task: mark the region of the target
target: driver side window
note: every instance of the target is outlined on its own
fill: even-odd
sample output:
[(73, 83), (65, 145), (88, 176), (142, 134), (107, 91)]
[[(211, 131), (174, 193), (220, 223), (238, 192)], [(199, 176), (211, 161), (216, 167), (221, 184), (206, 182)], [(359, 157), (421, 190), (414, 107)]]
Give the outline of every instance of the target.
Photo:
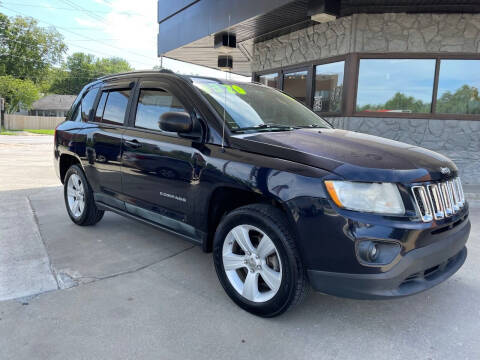
[(166, 91), (158, 89), (142, 89), (140, 92), (137, 108), (135, 122), (135, 127), (145, 129), (160, 131), (166, 135), (173, 136), (177, 136), (177, 133), (166, 132), (161, 130), (158, 123), (161, 115), (166, 112), (186, 112), (184, 107), (174, 95)]

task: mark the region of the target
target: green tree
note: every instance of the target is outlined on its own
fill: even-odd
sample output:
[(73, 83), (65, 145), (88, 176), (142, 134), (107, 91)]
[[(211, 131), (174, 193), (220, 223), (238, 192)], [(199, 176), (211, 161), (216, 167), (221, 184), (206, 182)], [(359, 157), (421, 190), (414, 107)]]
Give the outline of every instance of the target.
[(438, 113), (463, 114), (480, 114), (480, 101), (479, 92), (476, 87), (471, 87), (467, 85), (463, 85), (462, 87), (456, 90), (453, 94), (449, 91), (447, 91), (437, 100), (436, 111)]
[(99, 59), (92, 55), (81, 53), (75, 53), (67, 58), (60, 71), (56, 73), (56, 78), (50, 87), (50, 91), (60, 94), (78, 94), (86, 84), (101, 76), (133, 70), (127, 61), (117, 57)]
[(375, 105), (369, 104), (363, 106), (359, 108), (359, 111), (364, 111), (371, 110), (369, 111), (382, 110), (409, 110), (413, 113), (426, 113), (430, 112), (431, 104), (422, 102), (422, 101), (411, 96), (408, 96), (399, 92), (398, 92), (384, 104), (379, 104)]
[(33, 18), (15, 17), (10, 18), (5, 15), (0, 13), (0, 75), (10, 75), (22, 79), (29, 79), (36, 83), (44, 80), (48, 71), (52, 66), (60, 63), (67, 49), (62, 36), (55, 28), (43, 28), (39, 26), (37, 21)]
[(5, 98), (6, 103), (5, 106), (6, 113), (13, 113), (18, 111), (22, 108), (29, 109), (32, 105), (40, 96), (39, 92), (35, 84), (30, 80), (24, 80), (15, 78), (9, 75), (4, 76), (0, 76), (0, 96)]

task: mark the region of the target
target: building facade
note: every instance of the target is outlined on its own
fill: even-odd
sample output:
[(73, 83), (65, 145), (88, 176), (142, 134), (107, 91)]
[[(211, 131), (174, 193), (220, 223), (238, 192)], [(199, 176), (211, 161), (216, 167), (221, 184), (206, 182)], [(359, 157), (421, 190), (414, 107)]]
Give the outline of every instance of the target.
[[(233, 11), (240, 3), (233, 0), (223, 1), (231, 6), (221, 7), (219, 1), (202, 0), (198, 2), (184, 1), (183, 7), (165, 18), (161, 7), (170, 1), (159, 1), (159, 54), (195, 63), (214, 67), (220, 50), (215, 45), (215, 34), (226, 32), (236, 35), (236, 46), (228, 52), (233, 60), (233, 72), (252, 76), (253, 80), (281, 89), (304, 103), (332, 123), (335, 127), (368, 133), (428, 148), (446, 155), (456, 162), (466, 185), (480, 185), (480, 1), (361, 1), (353, 0), (331, 1), (267, 1), (260, 6), (247, 0), (245, 5), (251, 8), (240, 15)], [(205, 32), (199, 31), (194, 35), (185, 30), (180, 39), (162, 41), (167, 29), (175, 28), (176, 22), (185, 24), (184, 19), (188, 17), (196, 29), (206, 27)]]

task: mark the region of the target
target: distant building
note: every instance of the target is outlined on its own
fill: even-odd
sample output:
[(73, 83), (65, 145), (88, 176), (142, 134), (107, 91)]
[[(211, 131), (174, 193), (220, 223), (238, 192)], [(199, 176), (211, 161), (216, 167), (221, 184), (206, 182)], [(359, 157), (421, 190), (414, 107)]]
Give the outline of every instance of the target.
[(32, 108), (28, 111), (28, 115), (39, 116), (64, 117), (70, 108), (74, 101), (76, 97), (75, 95), (58, 95), (54, 94), (52, 95), (48, 95), (40, 99), (33, 103)]

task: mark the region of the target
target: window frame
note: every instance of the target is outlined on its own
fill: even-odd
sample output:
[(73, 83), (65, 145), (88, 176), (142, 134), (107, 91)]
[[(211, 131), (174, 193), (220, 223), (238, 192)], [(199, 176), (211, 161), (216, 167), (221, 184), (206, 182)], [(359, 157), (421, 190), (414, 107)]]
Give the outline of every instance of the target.
[[(90, 123), (106, 127), (114, 128), (119, 127), (126, 127), (129, 121), (132, 105), (134, 99), (136, 86), (138, 79), (136, 78), (130, 78), (125, 80), (119, 81), (115, 79), (105, 82), (101, 85), (99, 85), (99, 90), (92, 109), (93, 110), (90, 115), (88, 123)], [(129, 97), (123, 123), (115, 124), (111, 124), (105, 123), (101, 121), (96, 121), (96, 116), (97, 109), (103, 93), (118, 90), (127, 90), (127, 88), (130, 92)], [(105, 111), (105, 107), (104, 107), (101, 120), (103, 120), (103, 116)], [(108, 100), (108, 94), (107, 96), (107, 102)]]
[[(311, 66), (294, 66), (296, 67), (292, 67), (287, 70), (283, 71), (281, 75), (281, 86), (280, 90), (285, 91), (284, 89), (285, 85), (285, 75), (291, 73), (302, 72), (306, 72), (306, 83), (305, 102), (304, 106), (305, 105), (309, 107), (311, 110), (312, 105), (312, 101), (313, 97), (311, 91), (312, 75)], [(294, 98), (301, 103), (303, 103), (302, 102), (293, 96), (292, 97)]]
[(334, 61), (331, 61), (332, 58), (327, 59), (330, 61), (316, 62), (313, 66), (312, 72), (311, 105), (312, 110), (314, 103), (314, 98), (316, 87), (316, 70), (317, 66), (320, 66), (344, 61), (342, 92), (342, 96), (340, 106), (340, 111), (317, 112), (315, 113), (325, 116), (341, 116), (345, 108), (345, 97), (346, 79), (347, 63), (347, 59), (345, 56), (343, 59), (339, 59)]
[[(353, 116), (358, 117), (356, 116), (373, 117), (369, 115), (376, 114), (382, 115), (377, 117), (388, 118), (392, 114), (397, 114), (407, 115), (402, 117), (407, 117), (414, 115), (420, 116), (422, 117), (434, 114), (434, 110), (436, 105), (436, 100), (434, 104), (434, 99), (436, 98), (438, 81), (438, 70), (439, 62), (436, 58), (429, 56), (420, 57), (414, 56), (407, 54), (401, 54), (404, 56), (391, 56), (392, 53), (387, 54), (383, 54), (383, 57), (378, 57), (362, 55), (358, 57), (357, 61), (355, 81), (355, 93), (353, 107), (354, 105), (354, 111)], [(432, 98), (430, 104), (430, 111), (425, 113), (396, 113), (374, 112), (376, 111), (369, 112), (365, 112), (357, 111), (357, 103), (358, 89), (360, 70), (360, 64), (361, 60), (370, 60), (395, 60), (399, 59), (412, 60), (435, 60), (433, 81), (432, 86)], [(396, 115), (391, 117), (397, 117)]]
[[(403, 52), (381, 53), (375, 53), (354, 52), (346, 54), (301, 63), (289, 66), (273, 68), (252, 73), (252, 80), (258, 82), (258, 76), (278, 72), (280, 83), (278, 89), (283, 90), (283, 79), (284, 73), (306, 68), (308, 69), (307, 84), (307, 106), (312, 110), (313, 103), (315, 72), (315, 66), (341, 61), (345, 61), (344, 77), (344, 84), (341, 109), (341, 112), (316, 112), (319, 116), (326, 117), (365, 117), (419, 119), (442, 120), (463, 120), (480, 121), (480, 116), (477, 114), (453, 114), (437, 113), (436, 108), (439, 78), (440, 60), (480, 60), (480, 54), (466, 53), (441, 53), (437, 52), (427, 53), (407, 53)], [(431, 59), (435, 60), (435, 68), (431, 107), (430, 113), (390, 113), (360, 112), (356, 111), (356, 106), (358, 87), (359, 71), (360, 59)]]

